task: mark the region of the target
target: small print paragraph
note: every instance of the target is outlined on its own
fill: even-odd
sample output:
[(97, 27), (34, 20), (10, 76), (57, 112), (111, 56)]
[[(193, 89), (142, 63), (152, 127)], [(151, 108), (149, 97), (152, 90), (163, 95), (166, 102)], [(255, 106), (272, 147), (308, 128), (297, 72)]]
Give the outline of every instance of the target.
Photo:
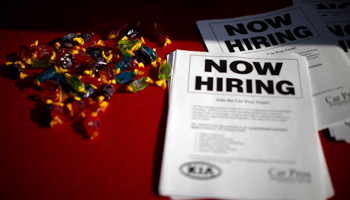
[(290, 118), (291, 110), (287, 110), (265, 109), (243, 108), (221, 107), (195, 105), (194, 105), (193, 104), (192, 111), (192, 119), (197, 120), (203, 120), (208, 121), (212, 119), (233, 119), (258, 121), (262, 121), (287, 122)]

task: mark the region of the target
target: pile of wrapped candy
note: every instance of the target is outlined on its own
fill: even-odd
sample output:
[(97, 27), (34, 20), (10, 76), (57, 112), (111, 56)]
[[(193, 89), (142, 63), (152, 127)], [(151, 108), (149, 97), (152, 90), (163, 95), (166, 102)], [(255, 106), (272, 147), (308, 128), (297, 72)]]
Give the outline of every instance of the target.
[[(69, 33), (53, 45), (39, 45), (37, 41), (28, 47), (22, 46), (17, 53), (16, 58), (6, 63), (8, 69), (11, 76), (17, 79), (22, 79), (26, 78), (25, 69), (32, 68), (44, 70), (36, 75), (34, 83), (41, 91), (40, 99), (44, 104), (46, 113), (50, 120), (49, 125), (52, 127), (58, 124), (62, 124), (62, 119), (68, 111), (70, 117), (82, 118), (84, 127), (84, 138), (92, 139), (99, 135), (99, 131), (101, 126), (99, 115), (104, 112), (108, 105), (108, 100), (115, 94), (115, 84), (127, 84), (126, 90), (133, 93), (143, 90), (150, 84), (155, 83), (162, 89), (166, 89), (166, 82), (170, 76), (170, 66), (157, 55), (156, 50), (146, 45), (143, 37), (139, 37), (139, 23), (135, 26), (127, 27), (126, 25), (115, 29), (109, 32), (108, 36), (103, 40), (92, 32), (80, 33)], [(171, 42), (167, 33), (155, 23), (154, 28), (154, 33), (157, 37), (159, 42), (164, 46), (170, 44)], [(150, 77), (142, 76), (144, 73), (145, 66), (149, 66), (159, 68), (158, 80), (154, 82)], [(115, 44), (113, 47), (106, 45), (106, 40), (114, 40)]]

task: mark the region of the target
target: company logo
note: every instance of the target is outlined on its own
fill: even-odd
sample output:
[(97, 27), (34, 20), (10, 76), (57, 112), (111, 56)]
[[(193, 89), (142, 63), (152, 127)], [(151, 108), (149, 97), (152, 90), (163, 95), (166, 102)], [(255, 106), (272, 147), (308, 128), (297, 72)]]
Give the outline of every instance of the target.
[(273, 167), (268, 170), (268, 174), (271, 180), (279, 181), (298, 182), (311, 182), (311, 173), (306, 171), (301, 171), (294, 169), (278, 169)]
[(187, 162), (189, 163), (185, 163), (180, 166), (180, 172), (184, 175), (191, 178), (198, 179), (211, 179), (216, 177), (220, 175), (221, 173), (221, 169), (217, 166), (216, 165), (204, 162)]

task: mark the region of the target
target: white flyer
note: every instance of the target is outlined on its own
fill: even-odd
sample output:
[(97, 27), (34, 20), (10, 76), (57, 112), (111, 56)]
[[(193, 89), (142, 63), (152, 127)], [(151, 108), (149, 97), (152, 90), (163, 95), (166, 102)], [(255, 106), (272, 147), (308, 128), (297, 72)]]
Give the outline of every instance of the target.
[(230, 19), (197, 21), (197, 24), (209, 52), (224, 52), (231, 53), (235, 55), (248, 55), (252, 53), (260, 53), (266, 55), (283, 55), (283, 53), (294, 52), (307, 58), (311, 82), (312, 94), (315, 108), (317, 125), (319, 130), (325, 129), (332, 125), (349, 118), (350, 108), (350, 63), (343, 51), (335, 42), (323, 22), (318, 19), (319, 17), (310, 6), (302, 4), (263, 14), (249, 16)]
[(317, 13), (322, 16), (349, 16), (350, 8), (350, 1), (348, 0), (293, 0), (293, 4), (295, 5), (300, 4), (305, 4), (309, 5), (314, 8)]
[(251, 56), (238, 56), (226, 53), (217, 53), (176, 51), (176, 56), (171, 59), (175, 69), (171, 81), (168, 121), (167, 125), (159, 191), (161, 195), (176, 197), (236, 199), (327, 199), (327, 183), (326, 168), (322, 151), (315, 124), (309, 84), (309, 79), (306, 60), (302, 56), (286, 54), (278, 57), (269, 57), (255, 54)]
[[(345, 53), (350, 60), (350, 1), (346, 0), (306, 0), (293, 0), (294, 4), (306, 4), (312, 6), (316, 12), (322, 16), (321, 20), (325, 23), (328, 29), (330, 34), (337, 42), (337, 43)], [(326, 14), (331, 12), (333, 15)]]
[[(324, 16), (322, 18), (329, 31), (331, 35), (337, 42), (337, 43), (341, 48), (347, 56), (347, 57), (350, 61), (350, 13), (349, 11), (347, 15), (344, 14), (339, 16), (334, 16), (330, 15)], [(337, 140), (342, 140), (349, 143), (350, 141), (350, 116), (349, 118), (339, 122), (336, 124), (329, 127), (329, 129), (331, 136), (335, 138)], [(350, 1), (349, 3), (348, 2), (350, 8)], [(342, 95), (341, 98), (343, 98)]]
[[(322, 16), (321, 20), (325, 23), (329, 31), (331, 36), (334, 37), (338, 44), (343, 50), (347, 56), (349, 60), (350, 58), (350, 1), (346, 0), (293, 0), (293, 4), (306, 4), (312, 6), (319, 15)], [(337, 140), (342, 140), (350, 143), (350, 129), (349, 124), (350, 118), (345, 120), (329, 126), (329, 130), (332, 137), (333, 137)]]

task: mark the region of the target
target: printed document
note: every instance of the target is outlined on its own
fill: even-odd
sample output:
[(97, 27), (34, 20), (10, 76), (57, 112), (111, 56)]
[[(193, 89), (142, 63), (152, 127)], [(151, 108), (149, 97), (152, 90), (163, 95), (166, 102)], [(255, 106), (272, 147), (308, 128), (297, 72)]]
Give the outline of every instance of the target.
[(349, 16), (350, 8), (350, 4), (348, 0), (293, 0), (293, 5), (300, 4), (305, 4), (309, 5), (313, 8), (314, 8), (317, 13), (321, 16)]
[[(335, 38), (337, 43), (343, 50), (347, 56), (349, 60), (350, 58), (350, 2), (345, 0), (306, 0), (293, 0), (293, 4), (306, 4), (312, 6), (319, 15), (322, 16), (321, 20), (325, 23), (331, 34)], [(336, 124), (329, 127), (329, 130), (332, 137), (337, 140), (342, 140), (350, 143), (350, 118), (346, 120), (341, 121)]]
[(320, 20), (322, 20), (326, 25), (328, 29), (331, 36), (336, 40), (336, 44), (338, 44), (345, 53), (350, 60), (350, 2), (345, 0), (313, 0), (315, 1), (309, 0), (293, 0), (294, 4), (306, 4), (312, 6), (317, 13), (321, 16)]
[(301, 4), (268, 13), (229, 19), (210, 20), (198, 21), (197, 24), (209, 52), (223, 52), (231, 53), (235, 55), (248, 55), (254, 53), (259, 53), (263, 55), (282, 55), (288, 52), (294, 52), (307, 58), (311, 82), (312, 95), (315, 109), (317, 128), (321, 130), (345, 120), (349, 118), (350, 108), (350, 63), (344, 52), (336, 43), (334, 39), (330, 36), (329, 31), (312, 8), (307, 5)]
[(309, 84), (309, 78), (306, 58), (296, 55), (285, 54), (278, 57), (253, 54), (249, 56), (235, 55), (228, 53), (216, 53), (181, 51), (177, 50), (170, 58), (170, 62), (174, 69), (170, 84), (169, 109), (159, 190), (160, 194), (173, 197), (237, 199), (326, 199), (332, 189), (329, 185), (330, 181), (315, 124)]

